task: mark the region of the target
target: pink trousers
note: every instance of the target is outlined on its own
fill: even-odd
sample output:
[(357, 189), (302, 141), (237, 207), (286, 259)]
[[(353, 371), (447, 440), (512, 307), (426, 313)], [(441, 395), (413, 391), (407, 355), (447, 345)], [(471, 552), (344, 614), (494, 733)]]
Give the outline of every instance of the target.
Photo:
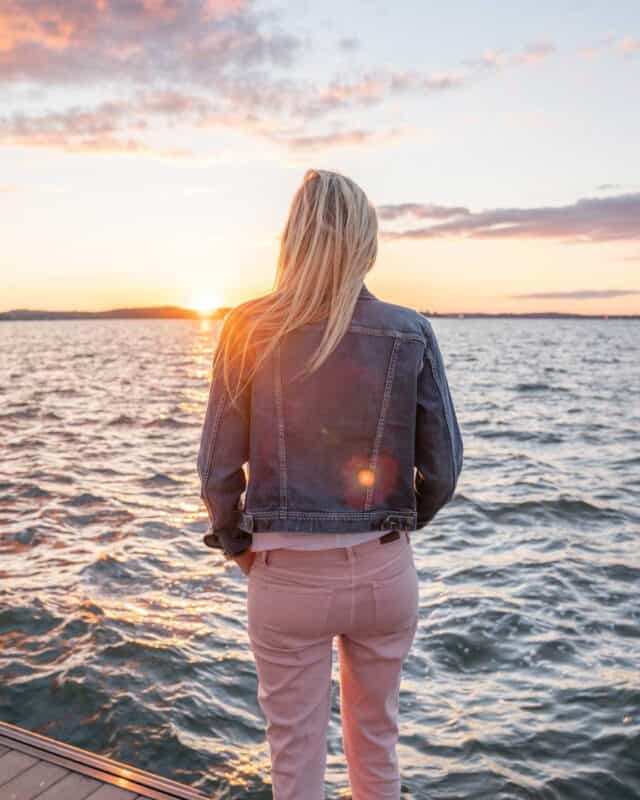
[(398, 539), (384, 543), (376, 539), (351, 546), (318, 551), (283, 549), (258, 552), (249, 573), (247, 597), (248, 633), (258, 677), (258, 701), (265, 717), (267, 738), (271, 756), (271, 775), (274, 800), (323, 800), (327, 754), (327, 734), (331, 709), (333, 636), (338, 637), (342, 738), (353, 800), (400, 800), (400, 779), (397, 755), (399, 691), (403, 662), (410, 650), (418, 622), (419, 587), (409, 535), (403, 531)]

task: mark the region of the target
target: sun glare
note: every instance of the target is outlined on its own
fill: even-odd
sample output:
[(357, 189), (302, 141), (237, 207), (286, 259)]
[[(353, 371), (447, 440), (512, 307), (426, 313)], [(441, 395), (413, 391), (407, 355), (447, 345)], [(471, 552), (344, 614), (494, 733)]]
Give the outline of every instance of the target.
[(191, 301), (189, 307), (203, 315), (209, 314), (222, 305), (220, 298), (218, 295), (211, 293), (198, 293), (193, 296)]

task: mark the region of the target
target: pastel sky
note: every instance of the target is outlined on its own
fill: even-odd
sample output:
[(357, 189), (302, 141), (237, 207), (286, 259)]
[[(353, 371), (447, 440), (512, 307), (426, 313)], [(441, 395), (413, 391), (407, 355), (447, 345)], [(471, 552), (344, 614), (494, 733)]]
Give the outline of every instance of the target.
[(358, 181), (378, 210), (381, 234), (378, 260), (366, 283), (382, 299), (430, 311), (640, 313), (640, 4), (636, 1), (553, 0), (523, 1), (331, 0), (282, 3), (242, 0), (2, 0), (0, 7), (0, 310), (27, 308), (98, 310), (124, 306), (234, 304), (273, 287), (280, 235), (293, 194), (308, 167), (338, 170)]

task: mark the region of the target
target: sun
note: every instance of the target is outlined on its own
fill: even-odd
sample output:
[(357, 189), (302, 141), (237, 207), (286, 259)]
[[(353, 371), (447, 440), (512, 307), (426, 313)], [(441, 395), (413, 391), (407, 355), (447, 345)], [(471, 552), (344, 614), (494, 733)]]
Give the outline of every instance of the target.
[(188, 306), (199, 313), (199, 314), (206, 315), (210, 314), (222, 305), (222, 303), (219, 295), (213, 292), (201, 291), (193, 294), (190, 302)]

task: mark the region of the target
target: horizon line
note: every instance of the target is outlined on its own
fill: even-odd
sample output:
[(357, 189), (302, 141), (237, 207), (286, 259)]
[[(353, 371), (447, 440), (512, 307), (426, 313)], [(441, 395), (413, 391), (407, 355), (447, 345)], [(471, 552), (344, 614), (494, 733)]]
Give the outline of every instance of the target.
[[(23, 308), (17, 308), (0, 311), (0, 320), (7, 321), (14, 319), (18, 321), (29, 321), (12, 315), (27, 315), (36, 322), (38, 315), (49, 315), (61, 318), (65, 315), (75, 315), (79, 317), (119, 315), (122, 319), (127, 312), (134, 314), (131, 318), (136, 318), (135, 312), (138, 312), (137, 319), (147, 312), (162, 311), (176, 311), (175, 315), (165, 313), (164, 318), (174, 318), (178, 316), (199, 319), (217, 319), (235, 306), (219, 306), (209, 311), (200, 311), (184, 306), (165, 304), (150, 306), (126, 306), (100, 310), (59, 310)], [(560, 316), (571, 317), (596, 318), (639, 318), (640, 313), (585, 313), (553, 310), (535, 311), (441, 311), (426, 309), (422, 310), (415, 308), (416, 311), (424, 316), (461, 318), (477, 316), (490, 317), (539, 317), (543, 316), (556, 317)]]

